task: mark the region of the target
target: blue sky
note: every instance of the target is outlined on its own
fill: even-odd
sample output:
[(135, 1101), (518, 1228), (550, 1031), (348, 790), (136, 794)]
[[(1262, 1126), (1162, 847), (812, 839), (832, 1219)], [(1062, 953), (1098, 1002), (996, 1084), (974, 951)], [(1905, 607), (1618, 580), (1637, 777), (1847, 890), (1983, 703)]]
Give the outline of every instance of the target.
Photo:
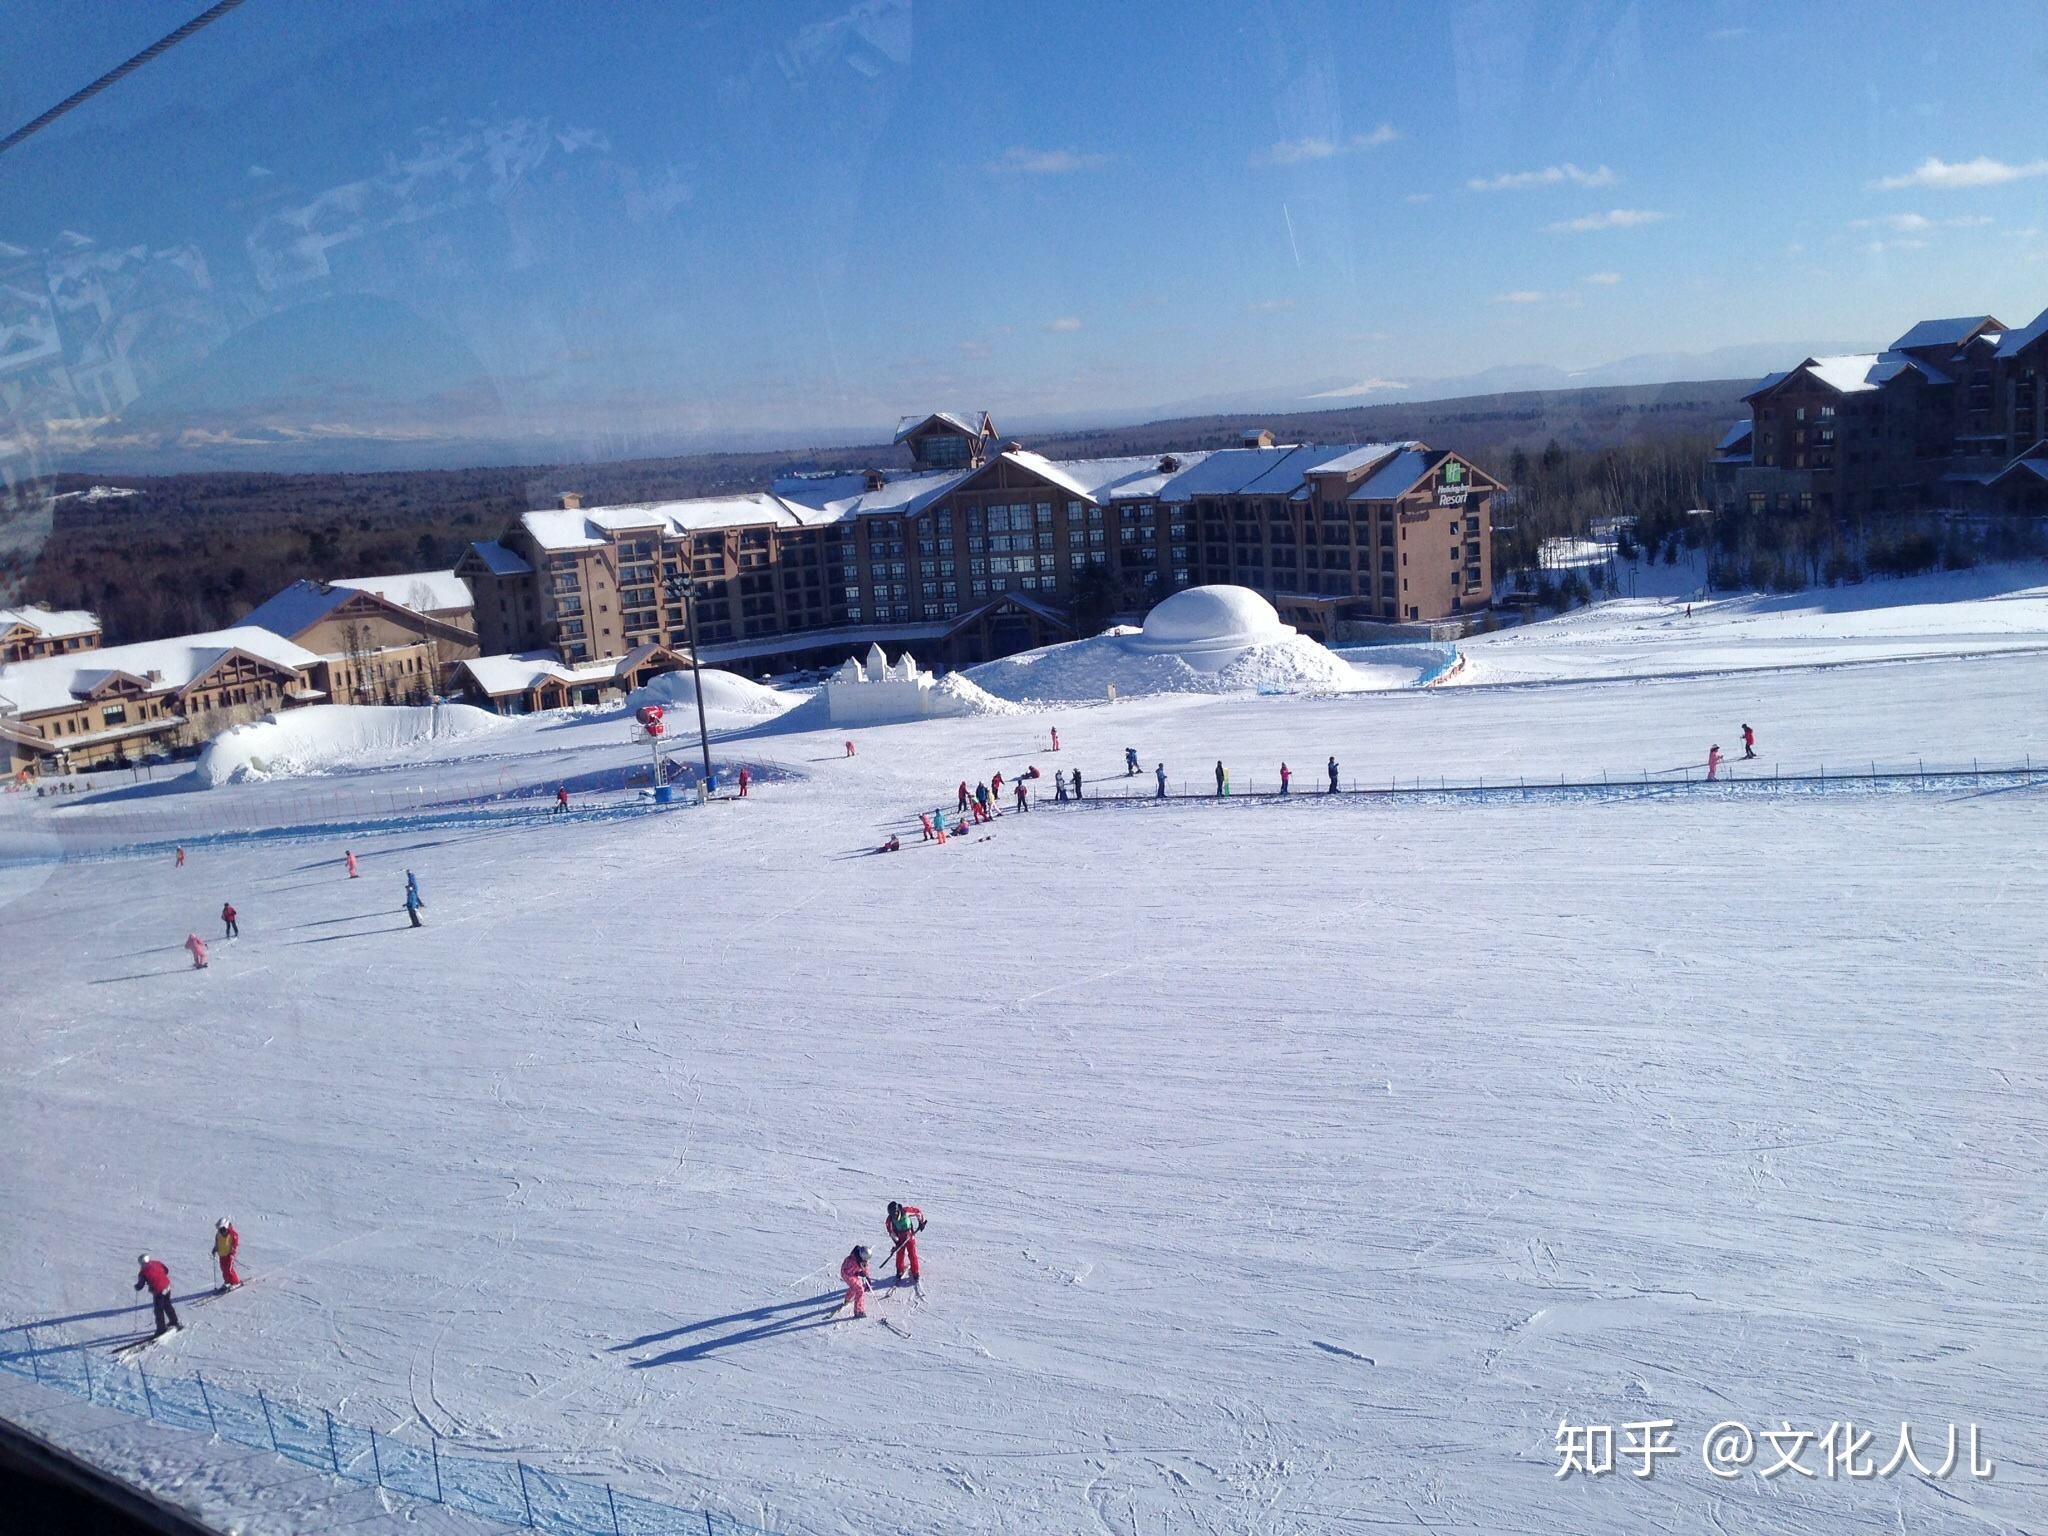
[[(1921, 315), (1988, 311), (2019, 322), (2048, 303), (2048, 8), (1973, 4), (1967, 28), (1929, 5), (1176, 3), (1168, 6), (922, 4), (518, 5), (247, 0), (246, 5), (0, 160), (0, 339), (0, 413), (43, 457), (114, 461), (247, 441), (272, 460), (436, 458), (623, 454), (725, 440), (803, 443), (935, 405), (987, 406), (1011, 421), (1146, 412), (1191, 400), (1397, 399), (1394, 388), (1520, 363), (1582, 369), (1634, 354), (1883, 342)], [(199, 0), (29, 4), (0, 39), (0, 118), (20, 123), (201, 8)]]

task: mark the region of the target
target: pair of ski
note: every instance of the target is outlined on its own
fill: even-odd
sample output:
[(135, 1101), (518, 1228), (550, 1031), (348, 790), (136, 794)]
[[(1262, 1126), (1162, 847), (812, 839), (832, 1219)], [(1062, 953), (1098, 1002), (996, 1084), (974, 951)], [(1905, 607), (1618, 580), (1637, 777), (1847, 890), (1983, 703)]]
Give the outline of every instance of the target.
[[(185, 1330), (185, 1325), (180, 1324), (161, 1333), (155, 1333), (114, 1347), (110, 1353), (117, 1358), (125, 1358), (142, 1352)], [(188, 1300), (185, 1304), (188, 1309), (217, 1300), (248, 1283), (244, 1281), (234, 1286), (218, 1288), (211, 1292)]]

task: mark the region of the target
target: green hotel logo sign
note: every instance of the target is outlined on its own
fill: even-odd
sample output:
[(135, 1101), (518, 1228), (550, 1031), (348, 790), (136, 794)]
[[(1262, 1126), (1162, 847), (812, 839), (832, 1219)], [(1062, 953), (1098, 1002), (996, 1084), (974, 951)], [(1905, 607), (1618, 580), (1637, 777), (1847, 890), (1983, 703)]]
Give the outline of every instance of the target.
[(1464, 505), (1470, 495), (1465, 466), (1454, 459), (1445, 461), (1441, 468), (1436, 500), (1438, 506), (1452, 507)]

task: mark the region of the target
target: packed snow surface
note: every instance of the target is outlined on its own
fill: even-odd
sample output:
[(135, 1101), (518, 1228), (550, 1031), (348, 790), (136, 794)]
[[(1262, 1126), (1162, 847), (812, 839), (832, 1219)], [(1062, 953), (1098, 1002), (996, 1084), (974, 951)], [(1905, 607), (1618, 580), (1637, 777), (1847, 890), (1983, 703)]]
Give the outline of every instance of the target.
[(202, 752), (194, 774), (201, 786), (212, 787), (254, 779), (298, 776), (410, 760), (427, 744), (468, 739), (500, 729), (507, 723), (494, 713), (469, 705), (448, 703), (420, 706), (361, 706), (317, 705), (286, 711), (261, 721), (231, 728), (213, 739)]
[[(772, 720), (713, 744), (722, 763), (768, 739), (790, 775), (697, 810), (352, 836), (363, 877), (347, 879), (338, 839), (211, 847), (155, 858), (0, 866), (9, 947), (0, 1046), (0, 1323), (35, 1322), (44, 1349), (127, 1330), (137, 1249), (168, 1255), (180, 1296), (200, 1288), (212, 1220), (234, 1214), (250, 1285), (194, 1312), (149, 1366), (229, 1384), (790, 1532), (1345, 1532), (2019, 1532), (2040, 1523), (2048, 1058), (2039, 1047), (2048, 901), (2040, 787), (1768, 792), (1771, 768), (1882, 759), (2042, 761), (2048, 627), (2009, 629), (1995, 654), (1956, 654), (2007, 599), (1954, 603), (1937, 649), (1854, 667), (1869, 609), (1802, 620), (1816, 664), (1584, 682), (1278, 697), (1162, 694), (1095, 710), (946, 719), (845, 734)], [(1855, 1423), (1882, 1465), (1909, 1420), (1931, 1466), (1947, 1423), (1978, 1424), (1994, 1477), (1711, 1476), (1699, 1445), (1724, 1420), (1762, 1431)], [(1089, 802), (1037, 805), (942, 847), (919, 842), (915, 815), (968, 779), (1081, 767)], [(889, 1198), (923, 1207), (922, 1290), (879, 1288), (869, 1322), (829, 1321), (839, 1261), (856, 1241), (881, 1254)], [(1671, 1421), (1677, 1452), (1652, 1477), (1556, 1478), (1558, 1425)], [(1760, 740), (1737, 782), (1578, 800), (1532, 786), (1691, 767), (1747, 720)], [(540, 763), (638, 760), (618, 720), (520, 719), (484, 739)], [(1510, 802), (1311, 794), (1330, 755), (1349, 783), (1479, 776), (1533, 787)], [(1221, 758), (1242, 793), (1295, 766), (1291, 799), (1149, 799), (1153, 764), (1198, 789)], [(243, 931), (197, 973), (177, 946), (227, 900)], [(165, 801), (164, 816), (287, 790), (251, 783)], [(428, 744), (416, 777), (469, 772), (461, 740)], [(252, 1500), (241, 1530), (317, 1529)], [(424, 885), (424, 929), (397, 911), (407, 867)], [(76, 813), (12, 795), (3, 813), (31, 821)]]

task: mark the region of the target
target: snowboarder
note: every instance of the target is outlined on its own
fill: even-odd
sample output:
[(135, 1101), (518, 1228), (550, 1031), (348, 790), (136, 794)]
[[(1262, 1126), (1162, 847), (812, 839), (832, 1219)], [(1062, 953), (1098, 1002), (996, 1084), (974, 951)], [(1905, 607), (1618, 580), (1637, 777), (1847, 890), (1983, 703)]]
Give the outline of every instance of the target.
[(353, 879), (358, 877), (358, 860), (351, 850), (345, 850), (345, 862), (348, 878)]
[(1014, 797), (1017, 811), (1021, 813), (1028, 812), (1029, 807), (1028, 798), (1028, 783), (1021, 780), (1014, 784)]
[(208, 967), (207, 949), (203, 940), (195, 934), (189, 934), (183, 946), (192, 954), (194, 969), (203, 969)]
[(1155, 768), (1156, 786), (1155, 799), (1164, 799), (1167, 795), (1167, 777), (1162, 763), (1158, 763)]
[(404, 895), (404, 908), (414, 929), (422, 926), (419, 913), (424, 903), (417, 885), (409, 879)]
[(1057, 727), (1050, 728), (1050, 750), (1057, 753), (1060, 749), (1060, 739)]
[(1710, 749), (1707, 760), (1707, 779), (1710, 783), (1718, 778), (1718, 770), (1722, 761), (1722, 754), (1718, 744), (1713, 744)]
[(186, 854), (185, 849), (181, 846), (176, 847), (175, 862), (175, 867), (180, 868), (184, 867), (186, 860)]
[(900, 851), (901, 846), (900, 839), (897, 835), (892, 833), (885, 843), (876, 849), (876, 853), (888, 853)]
[(920, 812), (919, 817), (921, 832), (921, 841), (929, 841), (934, 839), (934, 829), (932, 815)]
[(956, 811), (963, 815), (967, 812), (971, 795), (967, 784), (964, 780), (959, 783)]
[(1069, 800), (1067, 781), (1064, 775), (1055, 773), (1056, 803), (1065, 803)]
[(1745, 723), (1741, 727), (1741, 732), (1744, 748), (1743, 756), (1745, 760), (1752, 759), (1756, 756), (1754, 749), (1755, 736), (1753, 730), (1749, 724)]
[(739, 797), (747, 799), (752, 776), (748, 767), (742, 766), (739, 771), (737, 779)]
[(239, 1235), (228, 1217), (222, 1216), (217, 1222), (213, 1242), (213, 1252), (220, 1268), (222, 1293), (238, 1287), (242, 1284), (234, 1261), (239, 1248)]
[(1280, 794), (1284, 797), (1288, 796), (1290, 791), (1291, 773), (1287, 764), (1283, 761), (1280, 766), (1279, 772), (1280, 786)]
[(1127, 747), (1124, 752), (1125, 759), (1126, 777), (1135, 776), (1139, 770), (1138, 755), (1134, 749)]
[(1328, 793), (1338, 793), (1339, 775), (1339, 765), (1333, 754), (1328, 760), (1327, 766), (1328, 782)]
[(916, 1238), (926, 1228), (927, 1222), (919, 1208), (890, 1201), (885, 1225), (894, 1247), (895, 1278), (898, 1285), (903, 1282), (907, 1268), (909, 1281), (914, 1286), (919, 1283), (920, 1273)]
[(1222, 762), (1218, 760), (1214, 769), (1214, 776), (1217, 796), (1221, 797), (1226, 793), (1227, 775)]
[(1082, 780), (1081, 772), (1076, 766), (1071, 772), (1073, 796), (1077, 801), (1083, 799)]
[(865, 1245), (856, 1245), (841, 1263), (840, 1276), (846, 1287), (846, 1297), (842, 1304), (851, 1303), (854, 1317), (866, 1317), (865, 1296), (871, 1284), (867, 1269), (869, 1254)]
[(225, 902), (220, 915), (224, 925), (223, 939), (238, 937), (237, 913), (231, 902)]
[(171, 1284), (167, 1266), (144, 1251), (138, 1258), (138, 1275), (133, 1290), (140, 1291), (147, 1287), (151, 1294), (155, 1334), (158, 1338), (182, 1326), (176, 1314), (171, 1295)]
[(561, 814), (566, 813), (569, 807), (569, 794), (565, 784), (559, 784), (555, 798), (554, 814)]

